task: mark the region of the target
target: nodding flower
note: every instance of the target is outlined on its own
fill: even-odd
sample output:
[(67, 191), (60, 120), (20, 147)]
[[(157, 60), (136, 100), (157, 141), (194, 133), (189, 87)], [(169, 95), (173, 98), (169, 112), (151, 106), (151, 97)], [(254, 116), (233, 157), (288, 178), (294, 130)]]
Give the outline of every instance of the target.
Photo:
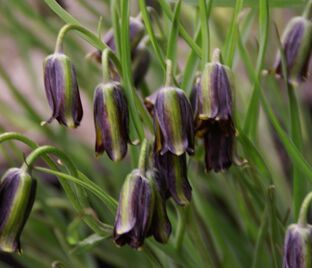
[(44, 80), (45, 90), (49, 105), (52, 110), (52, 116), (44, 123), (50, 123), (54, 118), (61, 124), (75, 129), (79, 125), (83, 115), (83, 110), (81, 102), (75, 69), (69, 57), (59, 51), (45, 58), (44, 67)]
[(32, 208), (34, 202), (36, 189), (36, 181), (27, 173), (23, 170), (18, 168), (11, 168), (2, 176), (0, 184), (0, 250), (7, 252), (21, 252), (20, 240), (20, 236), (26, 223)]
[(305, 268), (312, 267), (311, 257), (312, 239), (312, 226), (310, 225), (303, 226), (299, 224), (293, 224), (288, 227), (285, 238), (284, 247), (283, 268)]
[(119, 82), (112, 81), (107, 83), (103, 83), (97, 86), (94, 96), (94, 119), (96, 138), (95, 150), (98, 155), (106, 151), (109, 157), (114, 161), (120, 160), (127, 154), (127, 144), (129, 141), (129, 120), (127, 100), (123, 93), (121, 85)]
[(164, 179), (166, 188), (166, 195), (167, 197), (171, 196), (175, 201), (178, 204), (183, 206), (188, 205), (191, 199), (192, 193), (192, 189), (188, 181), (187, 172), (186, 153), (179, 156), (174, 155), (170, 151), (162, 155), (154, 152), (154, 163), (155, 167), (159, 172), (161, 177)]
[(182, 90), (175, 87), (168, 86), (160, 89), (157, 94), (153, 111), (154, 115), (155, 135), (156, 135), (155, 148), (156, 152), (162, 155), (168, 152), (170, 152), (175, 155), (180, 156), (186, 152), (190, 154), (194, 154), (194, 131), (192, 117), (193, 117), (192, 108), (187, 98)]
[[(312, 47), (312, 23), (311, 19), (312, 7), (312, 1), (309, 1), (303, 16), (295, 17), (289, 21), (283, 33), (281, 42), (283, 50), (285, 57), (286, 65), (289, 81), (295, 84), (305, 81), (307, 78), (308, 72), (309, 60), (311, 55)], [(283, 77), (282, 60), (281, 54), (282, 53), (278, 52), (276, 58), (274, 66), (275, 73), (279, 76)]]
[(235, 134), (235, 130), (232, 118), (233, 109), (232, 104), (232, 92), (234, 87), (232, 71), (220, 62), (220, 50), (216, 49), (214, 52), (213, 62), (207, 63), (200, 77), (198, 76), (193, 87), (191, 97), (191, 101), (194, 112), (195, 133), (197, 137), (204, 139), (206, 171), (208, 171), (212, 169), (217, 172), (228, 168), (232, 163), (233, 155), (233, 142)]
[(167, 241), (171, 232), (171, 225), (168, 218), (163, 197), (157, 181), (155, 177), (156, 173), (152, 171), (148, 171), (145, 175), (140, 169), (135, 169), (128, 175), (120, 192), (119, 201), (114, 228), (114, 239), (116, 244), (120, 246), (127, 244), (136, 249), (140, 248), (143, 244), (146, 237), (153, 235), (158, 242), (165, 243)]

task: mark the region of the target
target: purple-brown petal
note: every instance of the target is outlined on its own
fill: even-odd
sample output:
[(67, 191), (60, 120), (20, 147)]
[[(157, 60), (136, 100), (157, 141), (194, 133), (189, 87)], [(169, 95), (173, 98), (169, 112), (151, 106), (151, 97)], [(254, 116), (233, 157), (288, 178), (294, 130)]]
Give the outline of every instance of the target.
[(108, 155), (113, 161), (117, 161), (123, 158), (127, 152), (127, 144), (129, 140), (129, 127), (128, 108), (127, 101), (118, 82), (113, 82), (105, 84), (101, 84), (95, 89), (94, 104), (94, 119), (96, 135), (96, 142), (95, 149), (97, 154), (100, 154), (106, 151)]

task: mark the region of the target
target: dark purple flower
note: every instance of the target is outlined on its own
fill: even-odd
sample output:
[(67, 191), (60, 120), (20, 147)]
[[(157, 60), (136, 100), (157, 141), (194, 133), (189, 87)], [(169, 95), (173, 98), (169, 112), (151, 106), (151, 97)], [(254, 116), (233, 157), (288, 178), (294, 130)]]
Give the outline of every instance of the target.
[(309, 225), (305, 226), (301, 226), (300, 224), (293, 224), (288, 227), (287, 232), (285, 238), (284, 247), (283, 268), (308, 268), (312, 267), (311, 253), (312, 245), (312, 226)]
[[(130, 45), (131, 51), (132, 55), (134, 51), (143, 37), (145, 32), (143, 23), (139, 19), (130, 17), (129, 26)], [(116, 52), (116, 47), (114, 35), (114, 30), (110, 29), (105, 35), (103, 39), (104, 43), (114, 52)], [(101, 59), (102, 51), (97, 50), (99, 51), (93, 52), (91, 54), (99, 63), (101, 63)]]
[(143, 245), (145, 237), (148, 235), (150, 226), (152, 221), (155, 203), (155, 186), (153, 182), (147, 178), (143, 176), (140, 170), (136, 169), (129, 174), (126, 179), (120, 193), (118, 206), (114, 228), (114, 239), (117, 245), (122, 246), (125, 244), (129, 244), (132, 248), (138, 248)]
[(1, 179), (0, 188), (0, 250), (7, 252), (21, 252), (20, 241), (20, 236), (31, 211), (35, 199), (36, 181), (32, 179), (30, 175), (21, 169), (15, 168), (11, 168), (5, 173)]
[(226, 66), (220, 63), (220, 50), (216, 49), (214, 53), (214, 58), (213, 62), (206, 65), (202, 75), (197, 77), (191, 95), (191, 101), (194, 112), (195, 132), (197, 136), (204, 139), (205, 153), (205, 160), (207, 172), (212, 169), (217, 172), (228, 168), (231, 166), (233, 158), (233, 149), (235, 130), (232, 118), (232, 91), (234, 87), (232, 71)]
[(164, 87), (159, 90), (156, 98), (154, 110), (154, 121), (156, 136), (155, 147), (156, 153), (164, 154), (170, 152), (178, 156), (187, 152), (190, 154), (194, 153), (194, 133), (192, 108), (187, 98), (182, 90), (174, 87)]
[(164, 179), (165, 185), (164, 189), (166, 189), (165, 193), (165, 197), (172, 196), (176, 203), (183, 206), (188, 204), (191, 199), (192, 193), (192, 189), (188, 181), (187, 172), (186, 155), (185, 153), (179, 156), (177, 156), (169, 152), (162, 155), (154, 152), (154, 164), (155, 168), (159, 171), (160, 176)]
[(129, 124), (128, 105), (121, 86), (119, 82), (112, 82), (98, 85), (95, 91), (94, 100), (94, 119), (96, 135), (96, 141), (95, 150), (97, 154), (102, 154), (105, 150), (108, 155), (113, 161), (117, 161), (123, 158), (127, 152), (127, 144), (129, 140), (129, 134), (128, 132)]
[[(312, 21), (303, 17), (295, 17), (287, 25), (282, 37), (282, 46), (284, 51), (287, 69), (289, 80), (293, 82), (300, 82), (304, 81), (307, 77), (308, 71), (309, 59), (311, 54), (312, 46)], [(279, 51), (274, 65), (275, 73), (280, 76), (283, 76), (281, 56)]]
[(218, 62), (207, 63), (201, 77), (197, 77), (191, 96), (191, 101), (194, 112), (196, 134), (200, 136), (207, 121), (226, 121), (230, 122), (232, 117), (232, 90), (233, 86), (232, 81), (232, 74), (228, 67), (225, 66)]
[(205, 156), (206, 171), (214, 170), (216, 172), (222, 171), (227, 169), (231, 166), (233, 159), (233, 148), (235, 131), (233, 126), (228, 125), (224, 126), (221, 124), (215, 122), (207, 123), (207, 131), (204, 136)]
[(83, 111), (78, 86), (75, 69), (70, 60), (64, 53), (56, 53), (47, 57), (44, 63), (44, 80), (45, 90), (49, 105), (52, 110), (52, 116), (47, 121), (49, 124), (54, 118), (61, 124), (66, 126), (75, 128), (79, 125), (83, 115)]
[(154, 236), (155, 240), (161, 243), (166, 243), (170, 236), (172, 229), (171, 224), (168, 217), (166, 209), (166, 193), (167, 189), (166, 187), (166, 183), (164, 179), (158, 171), (154, 169), (154, 170), (147, 172), (147, 177), (151, 179), (155, 184), (155, 203), (153, 215), (151, 225), (148, 234)]

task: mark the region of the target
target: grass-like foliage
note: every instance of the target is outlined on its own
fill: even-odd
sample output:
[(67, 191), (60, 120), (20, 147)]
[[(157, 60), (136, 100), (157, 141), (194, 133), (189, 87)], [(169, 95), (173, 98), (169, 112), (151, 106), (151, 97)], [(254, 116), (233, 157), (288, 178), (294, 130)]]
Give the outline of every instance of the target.
[[(282, 267), (285, 233), (290, 223), (309, 223), (309, 198), (302, 204), (305, 197), (312, 189), (312, 126), (312, 110), (311, 79), (302, 70), (311, 54), (311, 44), (304, 47), (298, 30), (292, 38), (297, 41), (295, 48), (285, 46), (284, 29), (293, 16), (305, 16), (310, 22), (310, 35), (304, 36), (312, 44), (311, 0), (158, 0), (153, 1), (143, 0), (39, 0), (31, 1), (0, 1), (0, 154), (2, 172), (12, 167), (21, 167), (4, 176), (0, 186), (0, 267), (91, 267), (212, 267), (233, 268)], [(20, 241), (21, 254), (1, 252), (19, 250), (19, 245), (9, 246), (5, 236), (21, 226)], [(37, 181), (36, 190), (23, 190), (23, 177)], [(15, 204), (35, 192), (27, 206), (34, 202), (31, 211)], [(136, 221), (126, 236), (122, 231), (130, 226), (134, 217)], [(8, 180), (17, 181), (15, 187), (9, 185)], [(275, 59), (279, 59), (280, 65), (276, 67)], [(143, 236), (138, 239), (136, 232)]]

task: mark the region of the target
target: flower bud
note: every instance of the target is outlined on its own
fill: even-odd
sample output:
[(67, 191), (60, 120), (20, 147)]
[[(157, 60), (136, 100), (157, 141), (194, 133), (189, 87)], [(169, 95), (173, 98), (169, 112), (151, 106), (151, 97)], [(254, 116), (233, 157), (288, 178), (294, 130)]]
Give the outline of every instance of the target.
[(161, 243), (166, 243), (170, 236), (172, 229), (171, 224), (168, 217), (166, 209), (166, 193), (167, 189), (165, 181), (158, 171), (154, 170), (148, 172), (147, 176), (154, 180), (156, 184), (155, 199), (155, 204), (153, 216), (151, 225), (149, 233), (153, 235), (156, 240)]
[(303, 226), (299, 224), (293, 224), (288, 227), (285, 239), (284, 246), (283, 268), (308, 268), (312, 267), (312, 258), (311, 254), (312, 244), (312, 225)]
[(191, 199), (191, 193), (192, 189), (188, 181), (187, 174), (186, 155), (185, 153), (179, 156), (177, 156), (169, 152), (162, 155), (155, 153), (154, 156), (154, 163), (155, 167), (159, 172), (161, 177), (163, 177), (166, 183), (167, 192), (166, 195), (168, 196), (172, 196), (176, 203), (183, 206), (188, 204)]
[(55, 53), (47, 57), (44, 63), (44, 78), (45, 90), (49, 105), (52, 110), (52, 115), (48, 121), (46, 122), (49, 123), (55, 118), (60, 124), (73, 128), (78, 127), (83, 115), (83, 111), (77, 82), (75, 69), (70, 60), (64, 53)]
[(114, 228), (114, 239), (117, 245), (122, 246), (125, 244), (129, 244), (132, 248), (138, 248), (143, 245), (145, 237), (148, 235), (152, 220), (154, 210), (155, 198), (155, 184), (149, 179), (143, 176), (140, 170), (136, 169), (131, 172), (126, 179), (121, 190)]
[[(312, 46), (312, 21), (306, 18), (302, 17), (294, 17), (288, 24), (282, 36), (282, 46), (284, 51), (287, 69), (289, 80), (293, 82), (300, 82), (304, 81), (307, 77), (308, 70), (309, 60), (311, 54)], [(283, 76), (282, 64), (280, 52), (278, 52), (274, 66), (275, 72), (278, 76)]]
[(164, 87), (159, 90), (156, 98), (154, 110), (154, 119), (156, 136), (155, 147), (157, 153), (163, 154), (170, 152), (178, 156), (187, 152), (190, 154), (194, 153), (194, 133), (192, 115), (192, 108), (187, 98), (182, 90), (174, 87)]
[(121, 160), (127, 153), (127, 144), (129, 140), (129, 134), (128, 130), (129, 126), (128, 109), (127, 101), (123, 93), (122, 88), (119, 82), (111, 82), (98, 85), (95, 91), (94, 100), (94, 118), (96, 137), (95, 150), (97, 154), (102, 154), (105, 150), (112, 161), (115, 161)]
[(7, 252), (21, 252), (20, 241), (20, 236), (31, 211), (33, 203), (34, 203), (36, 187), (36, 181), (32, 179), (30, 175), (21, 169), (15, 168), (11, 168), (5, 173), (1, 179), (0, 188), (0, 250)]

